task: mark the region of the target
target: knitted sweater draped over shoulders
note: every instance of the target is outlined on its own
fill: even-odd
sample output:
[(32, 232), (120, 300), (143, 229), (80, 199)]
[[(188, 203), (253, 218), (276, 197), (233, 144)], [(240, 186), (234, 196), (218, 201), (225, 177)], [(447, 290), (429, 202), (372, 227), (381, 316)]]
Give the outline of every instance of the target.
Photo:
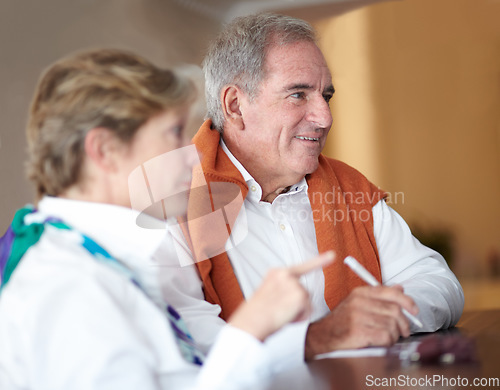
[[(248, 192), (248, 187), (241, 174), (220, 146), (220, 134), (212, 128), (210, 121), (206, 121), (192, 140), (203, 158), (200, 166), (195, 167), (193, 174), (193, 182), (189, 202), (187, 218), (181, 225), (189, 243), (204, 286), (205, 299), (222, 307), (221, 317), (226, 320), (244, 299), (229, 259), (225, 251), (225, 247)], [(320, 155), (318, 169), (314, 172), (306, 176), (308, 187), (308, 197), (311, 205), (319, 253), (334, 249), (337, 259), (323, 270), (325, 278), (325, 299), (330, 309), (334, 308), (356, 287), (365, 284), (343, 264), (343, 259), (349, 255), (354, 257), (359, 261), (381, 282), (381, 275), (379, 257), (374, 236), (372, 208), (375, 204), (385, 197), (385, 193), (370, 182), (358, 171), (342, 162)], [(255, 261), (265, 261), (264, 257)]]

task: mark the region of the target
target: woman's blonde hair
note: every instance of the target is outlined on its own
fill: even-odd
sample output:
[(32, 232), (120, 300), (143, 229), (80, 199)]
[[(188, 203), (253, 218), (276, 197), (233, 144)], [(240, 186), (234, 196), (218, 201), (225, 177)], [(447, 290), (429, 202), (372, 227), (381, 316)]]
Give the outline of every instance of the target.
[(84, 152), (84, 140), (88, 131), (97, 127), (105, 127), (123, 142), (130, 142), (137, 130), (152, 117), (169, 108), (189, 103), (194, 97), (194, 86), (191, 81), (176, 74), (171, 70), (158, 68), (143, 58), (132, 53), (118, 50), (102, 49), (73, 55), (57, 62), (48, 68), (42, 76), (36, 89), (31, 107), (27, 130), (29, 157), (27, 164), (28, 178), (35, 183), (38, 198), (47, 195), (58, 196), (66, 189), (80, 181)]

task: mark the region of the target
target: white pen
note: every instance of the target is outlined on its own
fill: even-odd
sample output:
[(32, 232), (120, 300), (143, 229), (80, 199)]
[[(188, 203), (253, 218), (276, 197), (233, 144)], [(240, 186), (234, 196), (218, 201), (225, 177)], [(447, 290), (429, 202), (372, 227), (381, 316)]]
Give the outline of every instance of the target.
[[(351, 270), (359, 276), (363, 280), (367, 283), (372, 286), (380, 286), (380, 283), (376, 280), (374, 276), (367, 271), (353, 256), (348, 256), (344, 259), (344, 263), (351, 268)], [(420, 320), (406, 310), (406, 309), (402, 308), (402, 313), (415, 325), (420, 328), (424, 327)]]

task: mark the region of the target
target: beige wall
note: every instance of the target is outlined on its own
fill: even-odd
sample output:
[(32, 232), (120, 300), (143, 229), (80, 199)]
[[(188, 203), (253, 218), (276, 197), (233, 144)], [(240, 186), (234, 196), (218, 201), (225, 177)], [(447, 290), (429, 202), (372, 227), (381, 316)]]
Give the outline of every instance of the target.
[(458, 255), (454, 267), (462, 276), (488, 274), (487, 258), (493, 249), (500, 253), (500, 2), (491, 0), (405, 0), (374, 5), (317, 23), (322, 37), (321, 44), (333, 73), (337, 93), (333, 102), (334, 124), (326, 152), (353, 165), (390, 193), (404, 192), (404, 200), (392, 205), (411, 223), (417, 223), (429, 229), (441, 226), (453, 230)]
[(25, 143), (24, 128), (30, 99), (40, 72), (58, 58), (76, 50), (98, 47), (114, 47), (136, 51), (160, 65), (178, 64), (183, 62), (200, 64), (208, 39), (218, 30), (218, 24), (200, 17), (176, 5), (173, 1), (145, 0), (47, 0), (39, 1), (1, 0), (0, 5), (0, 212), (0, 230), (2, 235), (13, 216), (15, 209), (32, 200), (33, 194), (30, 184), (24, 179), (23, 162), (25, 158)]

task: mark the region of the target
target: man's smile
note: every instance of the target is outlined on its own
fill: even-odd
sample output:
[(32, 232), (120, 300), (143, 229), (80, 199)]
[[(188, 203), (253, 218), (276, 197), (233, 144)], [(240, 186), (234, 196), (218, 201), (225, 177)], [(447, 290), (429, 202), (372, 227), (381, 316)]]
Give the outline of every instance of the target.
[(314, 141), (315, 141), (315, 142), (320, 140), (320, 139), (318, 136), (317, 138), (313, 137), (297, 136), (294, 137), (301, 140)]

